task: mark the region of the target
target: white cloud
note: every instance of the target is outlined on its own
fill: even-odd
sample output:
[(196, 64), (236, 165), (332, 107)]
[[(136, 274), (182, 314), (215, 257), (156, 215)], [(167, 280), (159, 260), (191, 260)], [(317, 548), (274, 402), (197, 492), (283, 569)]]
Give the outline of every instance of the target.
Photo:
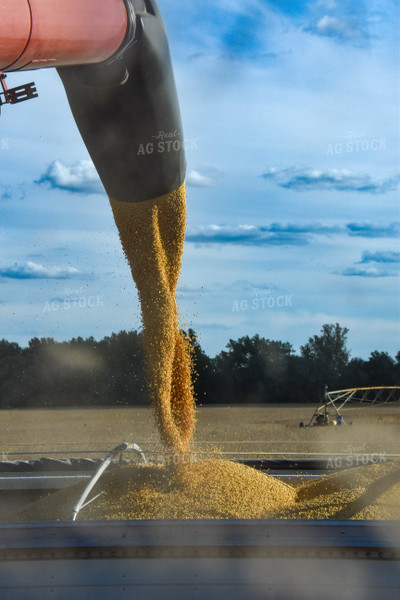
[(73, 267), (65, 267), (51, 266), (49, 267), (29, 261), (22, 265), (16, 264), (12, 266), (0, 269), (0, 277), (14, 279), (20, 279), (24, 280), (31, 279), (66, 279), (75, 277), (80, 275), (80, 271)]
[(323, 36), (344, 38), (345, 39), (353, 39), (359, 37), (363, 37), (364, 35), (360, 28), (356, 24), (349, 20), (328, 15), (325, 15), (319, 19), (314, 28), (315, 33)]
[(212, 224), (204, 226), (193, 227), (188, 230), (186, 237), (186, 242), (191, 242), (205, 244), (231, 244), (251, 246), (280, 245), (303, 245), (308, 244), (312, 235), (325, 235), (342, 232), (342, 228), (335, 226), (326, 226), (318, 224), (286, 224), (275, 223), (265, 226), (256, 226), (244, 224), (234, 225), (220, 225)]
[(381, 194), (398, 189), (400, 178), (398, 175), (384, 179), (379, 180), (372, 177), (367, 173), (355, 172), (348, 169), (317, 169), (292, 167), (284, 168), (270, 167), (261, 175), (264, 179), (272, 181), (282, 188), (293, 189), (298, 191), (307, 190), (324, 190), (328, 191), (332, 190), (344, 192), (355, 192), (377, 194)]
[(101, 182), (92, 161), (88, 160), (81, 160), (71, 165), (67, 165), (59, 160), (55, 160), (48, 168), (38, 181), (39, 184), (47, 183), (53, 188), (63, 189), (75, 193), (83, 193), (87, 194), (104, 192)]
[(329, 10), (333, 10), (337, 8), (337, 4), (336, 4), (335, 0), (322, 0), (316, 3), (312, 5), (311, 4), (311, 8), (316, 9)]
[[(265, 225), (229, 224), (220, 225), (216, 224), (193, 226), (188, 229), (185, 241), (200, 244), (223, 244), (253, 246), (269, 246), (284, 245), (305, 246), (318, 236), (326, 239), (332, 236), (350, 237), (369, 238), (398, 238), (400, 224), (396, 222), (388, 224), (359, 223), (325, 224), (317, 222), (281, 223), (276, 222)], [(398, 253), (392, 252), (371, 254), (365, 253), (363, 262), (398, 262)]]
[(344, 270), (341, 274), (345, 276), (355, 277), (353, 276), (362, 277), (373, 277), (371, 278), (387, 277), (393, 275), (395, 275), (385, 271), (380, 270), (376, 267), (359, 268), (357, 267), (351, 267)]
[(206, 171), (201, 172), (200, 170), (191, 169), (187, 174), (186, 179), (188, 186), (195, 187), (210, 187), (216, 185), (218, 177), (216, 172)]
[(371, 262), (382, 263), (386, 263), (391, 264), (400, 262), (400, 252), (390, 251), (381, 251), (373, 252), (367, 251), (363, 253), (363, 255), (360, 264), (371, 263)]

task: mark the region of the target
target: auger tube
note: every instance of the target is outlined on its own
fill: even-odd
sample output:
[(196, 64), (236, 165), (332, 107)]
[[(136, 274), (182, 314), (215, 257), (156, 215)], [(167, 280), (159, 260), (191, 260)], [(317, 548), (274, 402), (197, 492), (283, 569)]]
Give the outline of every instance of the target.
[(106, 60), (116, 52), (124, 41), (128, 25), (128, 13), (124, 0), (67, 0), (0, 0), (0, 71), (28, 70), (66, 65), (84, 64)]
[(52, 66), (56, 67), (65, 89), (73, 116), (108, 196), (120, 201), (138, 202), (163, 196), (179, 188), (184, 183), (186, 166), (181, 118), (167, 37), (162, 18), (155, 0), (41, 0), (0, 0), (0, 71), (28, 70)]

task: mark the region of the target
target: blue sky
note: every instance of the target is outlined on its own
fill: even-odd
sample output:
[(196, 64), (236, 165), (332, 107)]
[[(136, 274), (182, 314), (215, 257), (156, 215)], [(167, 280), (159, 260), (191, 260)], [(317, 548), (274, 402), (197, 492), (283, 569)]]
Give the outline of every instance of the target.
[[(296, 350), (325, 323), (337, 322), (349, 328), (348, 344), (352, 355), (367, 358), (372, 350), (399, 352), (399, 122), (398, 3), (394, 0), (348, 1), (208, 0), (159, 0), (168, 32), (182, 112), (187, 149), (188, 227), (178, 295), (182, 324), (196, 328), (206, 351), (212, 356), (224, 348), (229, 339), (257, 333), (267, 338), (289, 341)], [(140, 313), (136, 292), (122, 252), (108, 202), (72, 118), (60, 81), (54, 70), (8, 74), (8, 87), (35, 80), (40, 98), (14, 106), (3, 106), (0, 122), (0, 337), (25, 345), (31, 337), (53, 337), (58, 340), (92, 336), (98, 339), (115, 331), (140, 327)]]

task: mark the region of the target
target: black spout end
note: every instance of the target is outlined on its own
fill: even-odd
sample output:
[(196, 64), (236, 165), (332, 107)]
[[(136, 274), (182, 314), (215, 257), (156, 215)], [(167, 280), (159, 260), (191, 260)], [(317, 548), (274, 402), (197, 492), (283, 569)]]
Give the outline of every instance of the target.
[(135, 202), (154, 198), (168, 193), (178, 188), (184, 182), (186, 165), (181, 117), (167, 38), (161, 15), (155, 0), (124, 0), (134, 13), (134, 25), (124, 44), (111, 59), (96, 65), (64, 67), (58, 70), (66, 91), (72, 112), (83, 139), (108, 195), (120, 201)]

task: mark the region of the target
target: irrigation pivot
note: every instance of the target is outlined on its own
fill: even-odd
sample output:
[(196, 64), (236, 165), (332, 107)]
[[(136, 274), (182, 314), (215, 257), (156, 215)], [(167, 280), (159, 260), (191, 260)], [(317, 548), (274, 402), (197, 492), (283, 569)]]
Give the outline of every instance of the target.
[[(306, 427), (314, 425), (340, 425), (344, 424), (343, 416), (340, 412), (346, 404), (363, 404), (369, 406), (380, 404), (392, 404), (400, 402), (400, 387), (396, 386), (379, 386), (375, 387), (354, 388), (332, 391), (325, 390), (324, 402), (316, 409)], [(330, 414), (330, 408), (335, 412), (333, 419)], [(301, 422), (299, 426), (304, 426)]]

